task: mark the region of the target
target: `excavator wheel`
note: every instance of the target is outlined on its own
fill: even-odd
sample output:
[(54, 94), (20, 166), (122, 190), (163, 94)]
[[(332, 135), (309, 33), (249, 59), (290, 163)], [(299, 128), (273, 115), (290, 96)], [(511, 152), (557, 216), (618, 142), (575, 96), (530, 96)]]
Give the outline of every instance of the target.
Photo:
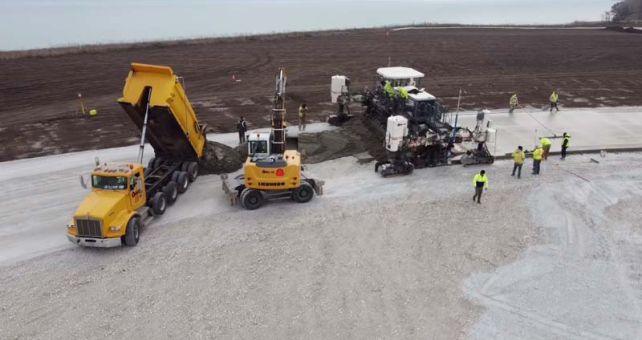
[(304, 203), (308, 202), (313, 198), (314, 194), (314, 190), (312, 186), (307, 182), (303, 182), (302, 180), (301, 185), (301, 186), (296, 189), (295, 188), (292, 192), (292, 199), (296, 202), (300, 203)]
[(177, 183), (177, 187), (178, 193), (182, 193), (186, 192), (189, 186), (189, 181), (187, 173), (182, 171), (177, 172), (175, 183), (176, 182)]
[(171, 205), (177, 200), (178, 194), (177, 186), (176, 182), (172, 181), (170, 181), (164, 186), (162, 190), (166, 197), (168, 204)]
[(263, 194), (257, 190), (246, 188), (241, 194), (240, 200), (243, 207), (248, 210), (254, 210), (259, 208), (263, 204), (264, 200)]
[(156, 192), (152, 199), (152, 210), (154, 215), (162, 215), (165, 211), (167, 207), (167, 198), (166, 198), (164, 193), (162, 192)]

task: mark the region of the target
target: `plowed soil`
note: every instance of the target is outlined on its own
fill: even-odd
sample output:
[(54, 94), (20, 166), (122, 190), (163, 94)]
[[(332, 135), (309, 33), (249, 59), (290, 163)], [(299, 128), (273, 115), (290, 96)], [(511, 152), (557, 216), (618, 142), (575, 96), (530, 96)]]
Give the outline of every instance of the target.
[[(344, 74), (352, 78), (354, 91), (373, 84), (376, 68), (387, 65), (389, 55), (393, 64), (413, 67), (427, 74), (423, 85), (451, 108), (455, 107), (459, 88), (463, 91), (462, 108), (506, 108), (511, 91), (519, 91), (521, 104), (544, 108), (551, 89), (560, 88), (562, 106), (642, 105), (642, 36), (603, 30), (536, 29), (435, 29), (392, 31), (388, 34), (382, 29), (349, 31), (295, 34), (108, 47), (95, 52), (79, 51), (53, 51), (58, 55), (16, 57), (8, 53), (0, 54), (0, 161), (73, 151), (133, 144), (138, 140), (139, 133), (117, 104), (131, 61), (169, 65), (184, 78), (188, 94), (201, 120), (220, 132), (233, 131), (239, 115), (246, 116), (251, 127), (268, 126), (274, 74), (280, 66), (288, 71), (288, 108), (292, 119), (300, 102), (308, 102), (311, 120), (323, 120), (335, 107), (329, 103), (329, 83), (331, 75)], [(97, 117), (89, 118), (81, 116), (77, 96), (78, 92), (82, 93), (87, 106), (98, 110)]]

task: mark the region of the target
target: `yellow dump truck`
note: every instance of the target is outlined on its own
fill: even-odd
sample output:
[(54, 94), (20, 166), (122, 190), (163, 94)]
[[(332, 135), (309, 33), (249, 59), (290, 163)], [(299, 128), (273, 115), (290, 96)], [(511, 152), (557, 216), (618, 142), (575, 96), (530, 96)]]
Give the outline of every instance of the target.
[[(146, 222), (154, 216), (163, 214), (168, 206), (175, 202), (179, 194), (185, 192), (198, 175), (198, 162), (202, 157), (206, 140), (205, 127), (200, 124), (179, 80), (170, 67), (133, 63), (127, 78), (122, 97), (118, 101), (135, 124), (142, 132), (138, 163), (125, 163), (121, 164), (97, 163), (91, 174), (91, 191), (74, 214), (73, 219), (67, 226), (67, 237), (72, 243), (83, 246), (106, 247), (125, 245), (134, 246), (138, 243), (140, 231)], [(155, 157), (150, 160), (146, 169), (141, 162), (146, 138), (155, 151)]]

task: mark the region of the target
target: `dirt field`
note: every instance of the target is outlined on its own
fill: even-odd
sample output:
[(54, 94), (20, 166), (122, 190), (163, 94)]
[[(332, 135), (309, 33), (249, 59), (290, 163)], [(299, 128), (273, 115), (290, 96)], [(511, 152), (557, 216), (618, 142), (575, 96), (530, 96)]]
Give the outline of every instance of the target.
[[(393, 64), (414, 67), (428, 74), (425, 87), (451, 107), (455, 105), (458, 88), (464, 89), (463, 107), (471, 109), (483, 106), (494, 108), (506, 107), (510, 91), (519, 91), (522, 103), (536, 107), (545, 106), (550, 90), (555, 87), (561, 89), (561, 104), (567, 106), (642, 105), (642, 36), (601, 30), (447, 29), (394, 31), (387, 36), (383, 29), (214, 40), (170, 45), (155, 44), (94, 52), (64, 54), (56, 56), (12, 58), (8, 53), (0, 55), (0, 161), (80, 150), (126, 145), (137, 142), (137, 132), (117, 103), (131, 61), (171, 65), (185, 79), (188, 94), (202, 119), (219, 131), (232, 131), (239, 114), (248, 117), (251, 126), (266, 126), (268, 121), (274, 74), (281, 65), (288, 69), (289, 110), (292, 114), (301, 101), (309, 103), (313, 120), (321, 120), (334, 108), (329, 102), (329, 78), (336, 73), (352, 76), (355, 90), (373, 84), (376, 67), (387, 66), (389, 54)], [(81, 91), (88, 106), (99, 110), (98, 116), (91, 119), (80, 117), (76, 94)], [(231, 78), (234, 73), (242, 82), (233, 82)]]

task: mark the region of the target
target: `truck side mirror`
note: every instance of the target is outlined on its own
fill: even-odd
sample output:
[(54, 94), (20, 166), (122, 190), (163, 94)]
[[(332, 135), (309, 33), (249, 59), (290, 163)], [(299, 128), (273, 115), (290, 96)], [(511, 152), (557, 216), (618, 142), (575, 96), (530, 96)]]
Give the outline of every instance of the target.
[(82, 175), (78, 176), (80, 177), (80, 182), (81, 186), (83, 189), (87, 189), (87, 185), (86, 184), (83, 176)]

